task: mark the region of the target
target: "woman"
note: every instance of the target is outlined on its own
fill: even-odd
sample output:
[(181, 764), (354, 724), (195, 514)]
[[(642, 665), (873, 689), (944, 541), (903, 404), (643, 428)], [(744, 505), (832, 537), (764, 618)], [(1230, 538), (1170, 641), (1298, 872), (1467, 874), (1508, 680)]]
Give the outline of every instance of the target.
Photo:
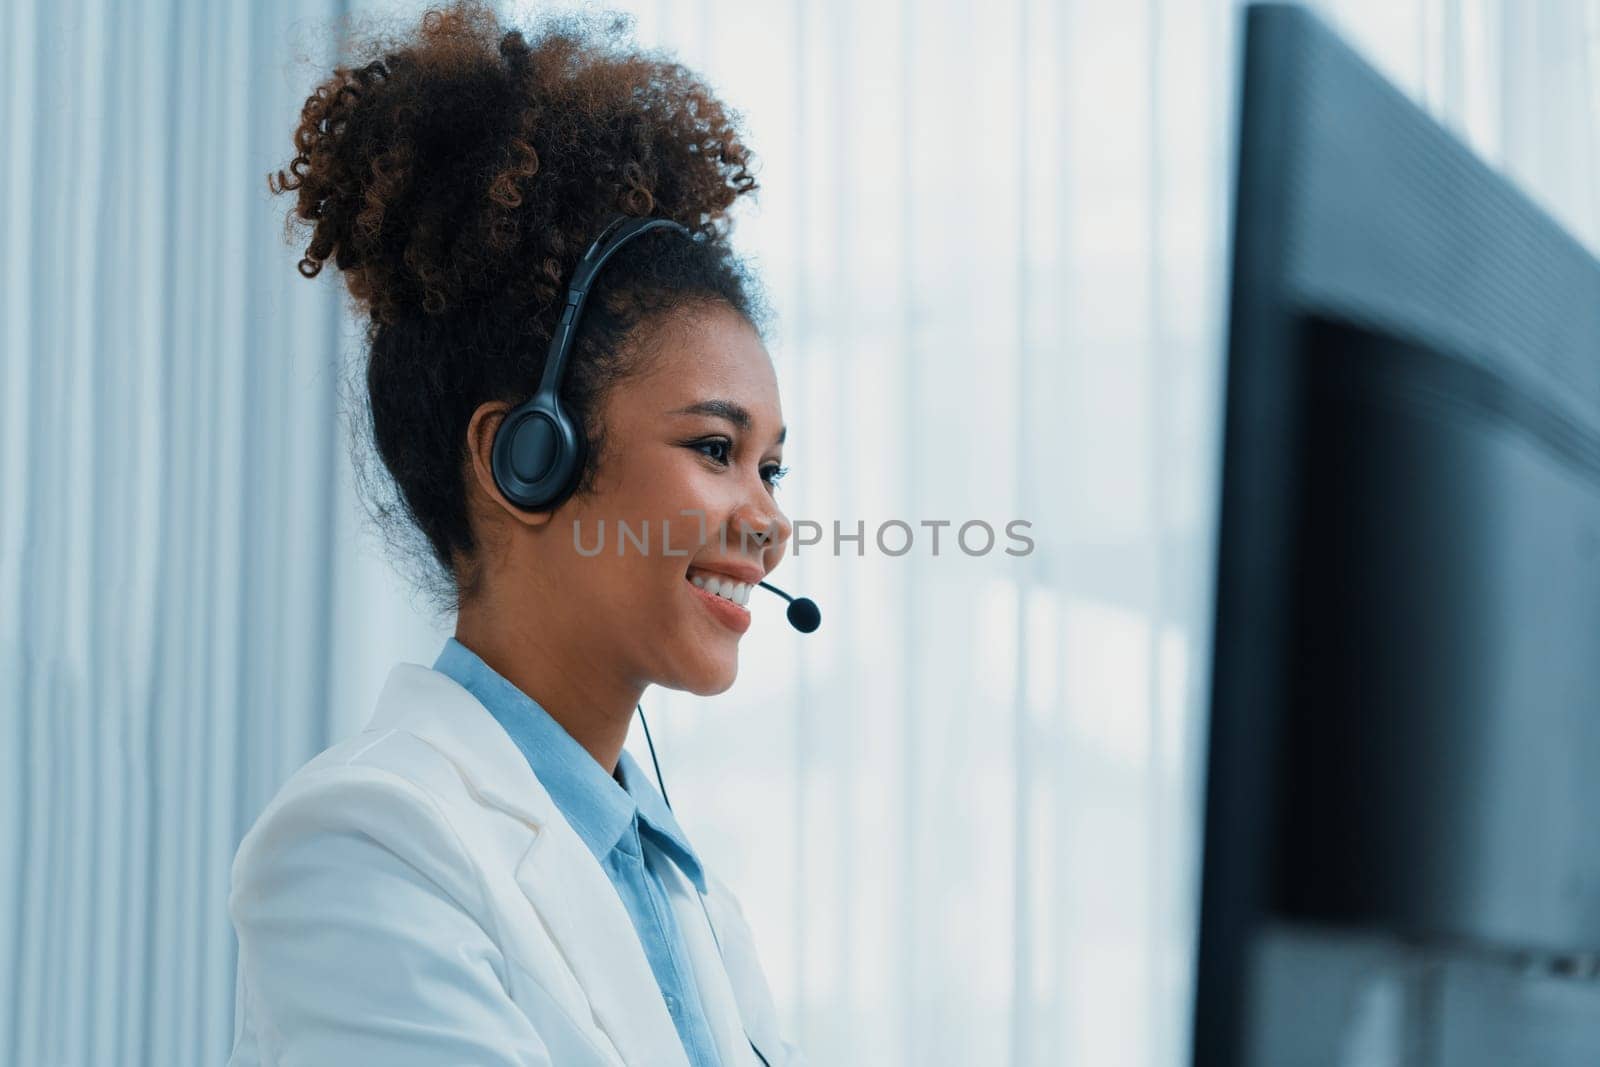
[[(734, 122), (701, 82), (674, 63), (628, 50), (620, 31), (556, 21), (531, 37), (502, 30), (490, 9), (464, 4), (428, 14), (407, 40), (366, 43), (362, 61), (340, 68), (305, 102), (294, 159), (272, 189), (298, 193), (293, 214), (312, 228), (301, 272), (312, 277), (331, 258), (368, 321), (370, 430), (403, 519), (422, 537), (459, 617), (434, 666), (396, 665), (365, 731), (326, 750), (290, 778), (243, 841), (234, 864), (230, 910), (240, 945), (236, 1064), (798, 1065), (799, 1053), (779, 1036), (773, 1005), (737, 901), (707, 872), (665, 803), (623, 747), (635, 706), (650, 683), (710, 696), (733, 684), (750, 589), (780, 561), (791, 527), (774, 498), (785, 434), (774, 373), (758, 332), (753, 285), (724, 242), (726, 210), (754, 185)], [(526, 408), (549, 354), (567, 354), (542, 411)], [(570, 468), (561, 468), (560, 428), (571, 423)]]

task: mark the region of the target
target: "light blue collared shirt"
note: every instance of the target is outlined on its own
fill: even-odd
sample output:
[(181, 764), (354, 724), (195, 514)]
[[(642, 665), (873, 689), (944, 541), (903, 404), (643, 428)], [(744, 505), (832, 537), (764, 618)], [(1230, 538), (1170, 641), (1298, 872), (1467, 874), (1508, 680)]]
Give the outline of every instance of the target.
[(637, 932), (692, 1067), (720, 1067), (712, 1035), (701, 1004), (690, 961), (660, 874), (664, 862), (674, 862), (702, 894), (707, 890), (702, 866), (662, 797), (625, 749), (620, 755), (615, 779), (543, 708), (452, 636), (433, 665), (472, 693), (507, 731), (560, 811), (590, 849), (617, 890)]

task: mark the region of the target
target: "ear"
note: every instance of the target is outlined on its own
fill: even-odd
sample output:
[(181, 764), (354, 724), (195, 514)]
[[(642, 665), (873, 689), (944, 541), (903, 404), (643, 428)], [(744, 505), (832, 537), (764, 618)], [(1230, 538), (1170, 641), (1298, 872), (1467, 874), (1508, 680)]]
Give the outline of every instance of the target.
[(503, 495), (495, 481), (492, 468), (492, 454), (495, 434), (512, 405), (504, 401), (490, 401), (481, 405), (474, 411), (467, 429), (467, 447), (473, 478), (484, 495), (518, 522), (528, 526), (538, 526), (549, 522), (553, 514), (551, 510), (531, 512), (515, 506)]

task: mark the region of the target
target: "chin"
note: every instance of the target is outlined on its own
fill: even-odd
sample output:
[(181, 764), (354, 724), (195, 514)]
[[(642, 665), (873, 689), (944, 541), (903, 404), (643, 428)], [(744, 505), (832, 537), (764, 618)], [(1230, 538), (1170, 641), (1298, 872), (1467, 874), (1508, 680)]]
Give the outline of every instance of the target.
[(732, 686), (737, 676), (737, 658), (735, 653), (724, 660), (703, 661), (692, 665), (680, 674), (678, 683), (670, 687), (701, 696), (714, 696), (726, 691)]

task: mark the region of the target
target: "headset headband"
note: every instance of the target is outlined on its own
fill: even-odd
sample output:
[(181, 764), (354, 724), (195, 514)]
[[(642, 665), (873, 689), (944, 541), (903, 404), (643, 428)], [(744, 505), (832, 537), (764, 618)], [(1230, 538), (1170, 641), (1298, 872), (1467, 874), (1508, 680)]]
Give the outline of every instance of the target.
[(654, 229), (673, 229), (692, 237), (687, 227), (670, 219), (620, 216), (614, 219), (592, 243), (574, 270), (558, 324), (550, 343), (541, 380), (533, 396), (509, 412), (498, 428), (492, 450), (492, 470), (497, 484), (510, 502), (527, 510), (545, 510), (559, 504), (575, 487), (586, 454), (582, 430), (560, 403), (559, 392), (589, 289), (602, 266), (627, 242)]
[(593, 242), (574, 271), (558, 326), (552, 338), (539, 390), (548, 394), (558, 390), (572, 346), (572, 342), (589, 289), (600, 269), (622, 246), (635, 237), (652, 230), (672, 228), (687, 234), (688, 230), (678, 223), (667, 219), (618, 216)]

